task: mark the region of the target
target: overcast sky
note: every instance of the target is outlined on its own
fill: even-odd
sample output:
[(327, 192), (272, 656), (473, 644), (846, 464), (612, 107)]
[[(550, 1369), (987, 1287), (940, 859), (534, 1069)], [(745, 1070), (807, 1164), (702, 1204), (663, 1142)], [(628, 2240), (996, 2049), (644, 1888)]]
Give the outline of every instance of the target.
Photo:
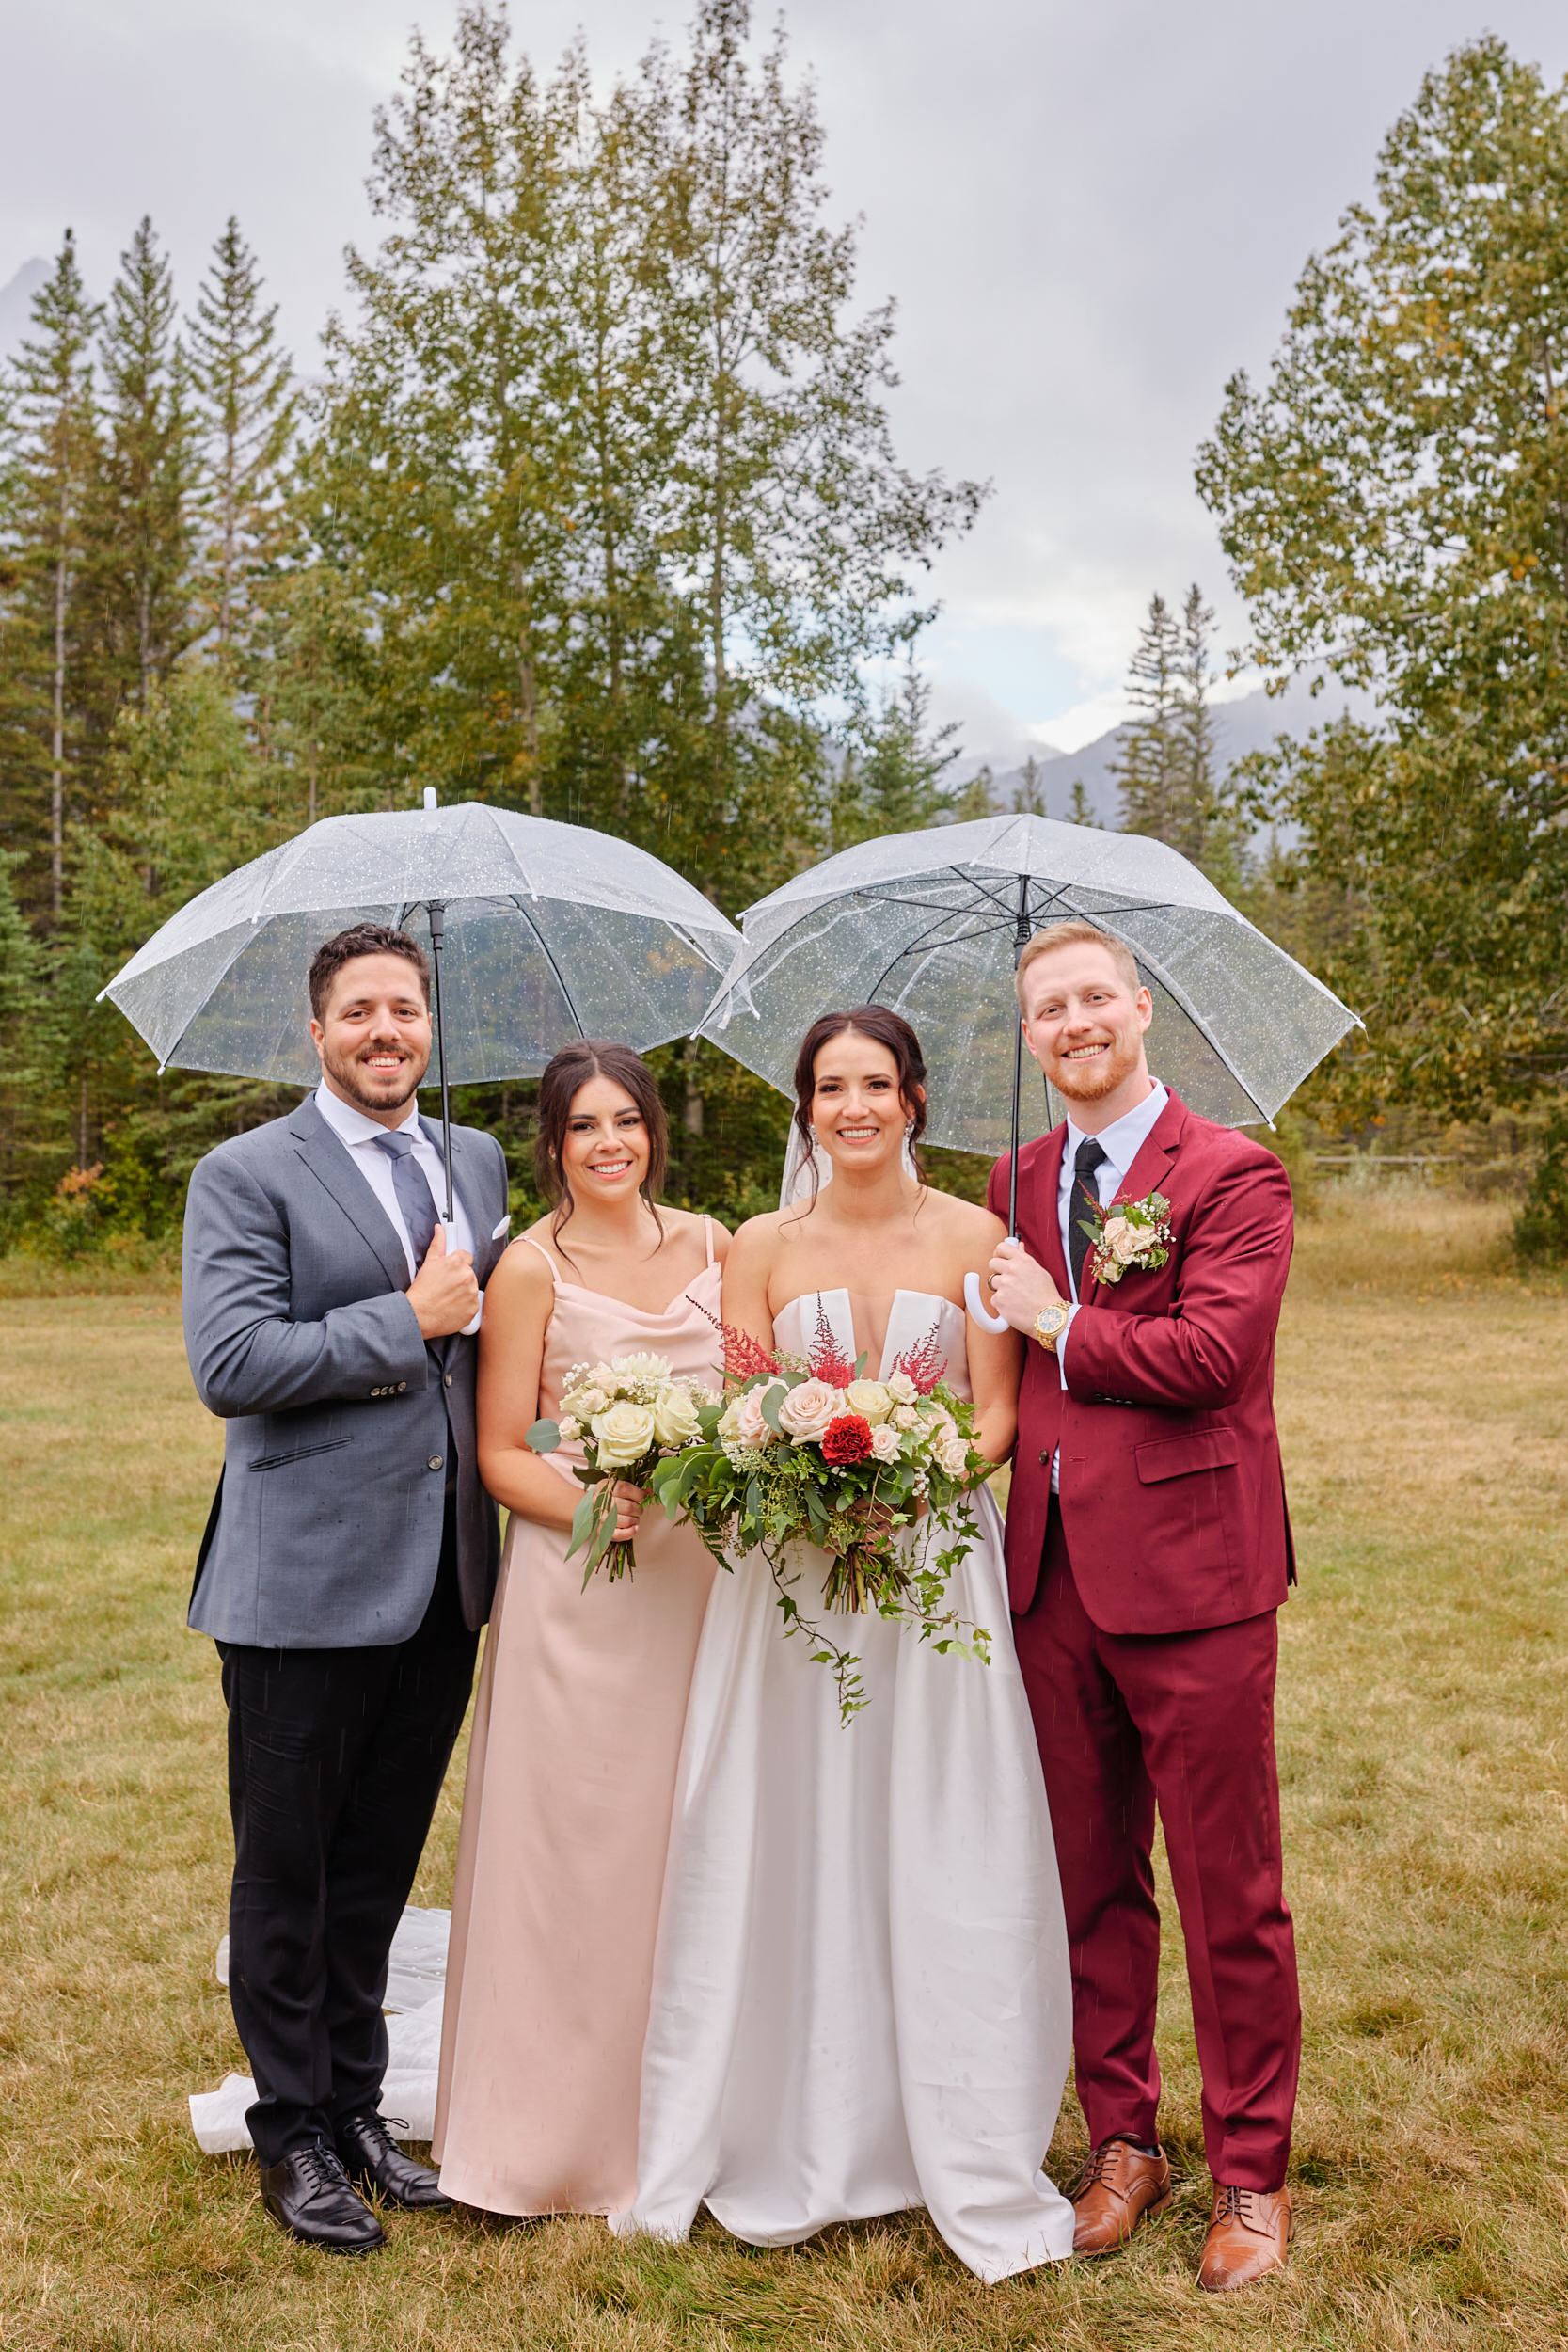
[[(1557, 80), (1568, 68), (1568, 8), (1554, 0), (798, 0), (786, 10), (796, 63), (816, 72), (836, 212), (863, 215), (861, 293), (899, 303), (897, 437), (906, 463), (993, 480), (995, 491), (975, 532), (942, 561), (934, 586), (945, 608), (925, 648), (945, 716), (961, 718), (970, 752), (1006, 751), (1027, 736), (1073, 749), (1121, 716), (1120, 680), (1150, 590), (1177, 598), (1195, 577), (1218, 607), (1226, 643), (1243, 628), (1212, 526), (1192, 487), (1192, 460), (1234, 368), (1264, 369), (1302, 262), (1370, 185), (1381, 135), (1449, 47), (1490, 28)], [(150, 211), (189, 300), (221, 222), (234, 211), (261, 259), (299, 365), (314, 365), (319, 324), (343, 293), (342, 247), (375, 236), (364, 194), (372, 106), (394, 87), (413, 23), (440, 43), (455, 15), (444, 0), (0, 0), (0, 286), (74, 225), (90, 289), (101, 295), (136, 217)], [(579, 24), (604, 73), (633, 63), (657, 23), (676, 34), (684, 12), (650, 0), (536, 0), (512, 8), (515, 40), (548, 66)]]

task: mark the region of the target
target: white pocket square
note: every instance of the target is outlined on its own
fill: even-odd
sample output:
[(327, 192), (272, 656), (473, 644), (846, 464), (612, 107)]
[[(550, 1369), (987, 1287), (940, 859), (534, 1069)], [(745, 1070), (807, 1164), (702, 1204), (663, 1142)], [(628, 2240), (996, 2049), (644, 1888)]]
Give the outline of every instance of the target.
[(510, 1213), (495, 1226), (491, 1236), (492, 1240), (498, 1240), (505, 1236), (509, 1229), (511, 1221)]

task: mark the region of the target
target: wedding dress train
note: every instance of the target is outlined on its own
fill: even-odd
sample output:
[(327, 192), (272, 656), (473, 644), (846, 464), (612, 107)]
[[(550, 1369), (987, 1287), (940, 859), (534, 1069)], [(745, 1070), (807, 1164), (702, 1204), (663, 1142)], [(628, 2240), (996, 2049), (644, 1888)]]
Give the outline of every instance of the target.
[[(990, 1629), (990, 1663), (937, 1652), (907, 1627), (874, 1616), (834, 1617), (832, 1634), (859, 1656), (868, 1706), (844, 1726), (831, 1671), (811, 1660), (805, 1635), (788, 1636), (761, 1555), (737, 1558), (713, 1581), (690, 1689), (643, 2054), (636, 2199), (613, 2226), (683, 2238), (703, 2201), (734, 2234), (759, 2246), (794, 2245), (830, 2225), (924, 2204), (951, 2249), (985, 2280), (997, 2280), (1070, 2252), (1073, 2212), (1041, 2169), (1065, 2084), (1071, 2042), (1071, 1998), (1063, 1909), (1038, 1753), (1011, 1644), (998, 1512), (988, 1492), (975, 1499), (979, 1538), (949, 1586), (959, 1615)], [(849, 1357), (867, 1347), (883, 1373), (935, 1330), (953, 1388), (967, 1394), (963, 1311), (926, 1293), (859, 1301), (841, 1290), (795, 1301), (776, 1318), (776, 1344), (805, 1356), (821, 1309)], [(825, 1555), (807, 1552), (800, 1600), (819, 1590)]]

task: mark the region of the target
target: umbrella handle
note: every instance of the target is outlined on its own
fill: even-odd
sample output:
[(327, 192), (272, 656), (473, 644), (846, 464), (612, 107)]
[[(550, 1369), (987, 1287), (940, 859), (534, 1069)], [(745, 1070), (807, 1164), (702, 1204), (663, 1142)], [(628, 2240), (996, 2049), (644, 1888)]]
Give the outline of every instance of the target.
[[(456, 1221), (443, 1218), (440, 1222), (440, 1229), (443, 1234), (446, 1251), (450, 1254), (461, 1247)], [(462, 1328), (462, 1336), (471, 1336), (479, 1330), (483, 1316), (483, 1293), (479, 1311), (471, 1321)]]
[[(994, 1317), (982, 1301), (979, 1278), (974, 1271), (968, 1271), (964, 1279), (964, 1294), (967, 1311), (978, 1326), (999, 1335), (1011, 1327), (1006, 1317)], [(1016, 1235), (1008, 1235), (1001, 1246), (1005, 1248), (1016, 1248), (1020, 1246)]]

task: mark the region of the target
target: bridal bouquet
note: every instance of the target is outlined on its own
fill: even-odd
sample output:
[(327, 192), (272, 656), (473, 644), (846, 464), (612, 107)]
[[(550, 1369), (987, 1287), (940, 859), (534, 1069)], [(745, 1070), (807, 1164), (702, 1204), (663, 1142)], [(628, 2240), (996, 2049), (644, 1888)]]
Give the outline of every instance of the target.
[(552, 1453), (560, 1444), (581, 1441), (586, 1462), (575, 1473), (587, 1489), (575, 1513), (567, 1556), (587, 1544), (583, 1590), (603, 1560), (609, 1581), (635, 1570), (634, 1543), (611, 1541), (616, 1518), (615, 1486), (622, 1481), (645, 1488), (660, 1463), (702, 1442), (705, 1424), (718, 1421), (721, 1401), (693, 1380), (676, 1377), (667, 1359), (648, 1354), (618, 1356), (607, 1363), (573, 1366), (562, 1399), (560, 1420), (539, 1419), (527, 1433), (526, 1441), (537, 1454)]
[(885, 1381), (866, 1378), (839, 1350), (819, 1306), (816, 1336), (807, 1360), (774, 1354), (725, 1326), (725, 1398), (698, 1407), (701, 1437), (656, 1463), (647, 1481), (669, 1516), (692, 1524), (721, 1565), (726, 1551), (762, 1550), (771, 1568), (787, 1630), (805, 1630), (816, 1661), (833, 1668), (846, 1722), (864, 1704), (857, 1660), (803, 1615), (791, 1587), (800, 1582), (799, 1547), (812, 1545), (831, 1555), (822, 1596), (828, 1613), (905, 1618), (940, 1650), (987, 1657), (987, 1629), (964, 1626), (945, 1602), (947, 1580), (973, 1548), (975, 1531), (965, 1498), (993, 1467), (973, 1447), (973, 1409), (942, 1380), (934, 1333), (899, 1359)]

